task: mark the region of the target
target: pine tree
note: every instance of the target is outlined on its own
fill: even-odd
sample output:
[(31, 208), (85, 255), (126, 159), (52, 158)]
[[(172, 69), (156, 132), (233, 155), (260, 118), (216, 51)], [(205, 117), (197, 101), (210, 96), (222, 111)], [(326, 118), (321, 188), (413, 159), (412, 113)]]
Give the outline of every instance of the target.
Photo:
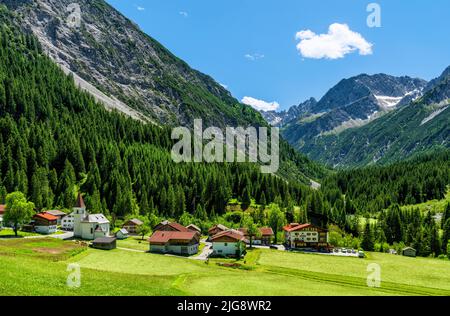
[(448, 218), (443, 228), (442, 241), (442, 253), (444, 253), (445, 254), (448, 248), (449, 245), (450, 247), (450, 218)]
[(366, 251), (374, 251), (374, 237), (372, 229), (370, 223), (367, 223), (365, 226), (363, 237), (361, 244), (361, 247)]

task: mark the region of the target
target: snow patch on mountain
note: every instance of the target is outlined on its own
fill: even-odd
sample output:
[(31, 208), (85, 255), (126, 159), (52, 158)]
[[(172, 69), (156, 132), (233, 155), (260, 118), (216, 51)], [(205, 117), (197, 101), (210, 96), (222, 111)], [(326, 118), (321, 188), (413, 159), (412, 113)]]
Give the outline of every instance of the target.
[(321, 133), (319, 136), (336, 135), (337, 135), (348, 129), (352, 128), (361, 127), (368, 124), (384, 115), (387, 111), (381, 112), (376, 111), (371, 115), (369, 115), (367, 119), (363, 120), (364, 119), (351, 119), (349, 120), (344, 122), (338, 126), (333, 129), (333, 130)]
[(377, 100), (381, 108), (387, 109), (392, 108), (398, 105), (402, 99), (406, 96), (396, 97), (385, 96), (375, 95), (375, 97)]

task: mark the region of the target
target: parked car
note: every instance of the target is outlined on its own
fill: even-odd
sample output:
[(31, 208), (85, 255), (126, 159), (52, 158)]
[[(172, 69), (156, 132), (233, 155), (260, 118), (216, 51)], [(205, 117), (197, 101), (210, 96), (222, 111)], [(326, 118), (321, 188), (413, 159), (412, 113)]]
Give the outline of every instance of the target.
[(270, 249), (278, 250), (278, 246), (274, 245), (272, 245), (271, 244)]
[(365, 258), (365, 253), (363, 251), (359, 251), (358, 253), (358, 257), (361, 258)]

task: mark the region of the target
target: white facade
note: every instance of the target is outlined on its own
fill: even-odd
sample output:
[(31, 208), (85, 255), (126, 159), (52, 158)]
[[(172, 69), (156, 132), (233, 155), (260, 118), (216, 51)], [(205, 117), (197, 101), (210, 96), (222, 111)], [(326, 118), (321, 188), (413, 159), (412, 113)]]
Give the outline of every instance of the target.
[(119, 230), (116, 234), (116, 238), (120, 240), (123, 240), (128, 238), (129, 236), (129, 234), (127, 230), (126, 229), (123, 229)]
[(73, 228), (74, 232), (74, 236), (82, 239), (89, 240), (93, 240), (100, 237), (105, 237), (109, 236), (110, 232), (110, 223), (108, 219), (102, 214), (94, 214), (92, 215), (86, 212), (86, 207), (75, 207), (72, 214), (74, 217), (74, 224)]
[(34, 227), (36, 232), (40, 234), (53, 234), (57, 232), (57, 226), (55, 225), (51, 226), (36, 226)]
[(298, 242), (315, 243), (319, 242), (319, 234), (318, 232), (310, 231), (295, 231), (287, 234), (287, 240), (290, 244), (296, 241)]
[(62, 218), (61, 223), (61, 228), (64, 230), (70, 231), (74, 230), (74, 224), (75, 218), (73, 214), (73, 213)]
[(166, 253), (170, 254), (187, 255), (193, 255), (198, 253), (199, 244), (187, 245), (158, 245), (150, 244), (150, 252), (155, 253)]
[(213, 255), (224, 256), (235, 256), (237, 252), (241, 246), (242, 242), (213, 242)]

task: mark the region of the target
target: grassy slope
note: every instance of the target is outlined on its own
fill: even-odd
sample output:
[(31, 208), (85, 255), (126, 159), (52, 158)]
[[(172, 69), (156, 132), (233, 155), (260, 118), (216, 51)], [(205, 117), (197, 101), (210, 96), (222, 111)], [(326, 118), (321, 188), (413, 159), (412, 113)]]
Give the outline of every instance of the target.
[(127, 239), (123, 240), (117, 240), (117, 247), (122, 248), (137, 250), (142, 251), (147, 251), (149, 250), (148, 237), (145, 237), (143, 241), (142, 237), (138, 237), (132, 236)]
[(443, 289), (450, 295), (450, 261), (424, 258), (410, 258), (379, 253), (370, 253), (370, 258), (363, 260), (359, 260), (354, 258), (340, 257), (332, 257), (317, 255), (311, 255), (292, 253), (285, 253), (263, 252), (259, 264), (264, 265), (285, 268), (304, 272), (323, 273), (330, 274), (330, 280), (332, 275), (343, 277), (349, 280), (358, 279), (364, 283), (368, 274), (367, 269), (368, 264), (373, 263), (379, 264), (381, 268), (381, 275), (382, 281), (386, 286), (381, 286), (387, 290), (398, 288), (399, 291), (413, 291), (434, 292), (434, 289)]
[(422, 212), (426, 212), (431, 211), (434, 213), (442, 213), (445, 209), (445, 208), (450, 202), (450, 189), (449, 189), (444, 199), (440, 200), (433, 200), (425, 202), (425, 203), (410, 205), (403, 206), (402, 209), (412, 209), (410, 208), (418, 209)]
[[(60, 241), (34, 241), (21, 239), (21, 241), (0, 241), (0, 264), (2, 268), (2, 278), (0, 278), (0, 295), (227, 295), (397, 295), (450, 295), (450, 262), (433, 259), (413, 259), (373, 253), (369, 259), (341, 258), (313, 255), (306, 255), (265, 250), (250, 251), (246, 259), (246, 270), (218, 267), (213, 260), (208, 265), (194, 260), (118, 250), (108, 252), (90, 249), (72, 257), (74, 244)], [(380, 264), (382, 271), (382, 289), (368, 288), (366, 284), (367, 265), (374, 262)], [(65, 284), (69, 272), (66, 271), (68, 263), (80, 263), (82, 275), (81, 279), (82, 285), (79, 289), (68, 288)], [(52, 256), (42, 257), (40, 252), (34, 250), (45, 248), (58, 249), (67, 255), (69, 259), (59, 256), (60, 261), (54, 262)]]

